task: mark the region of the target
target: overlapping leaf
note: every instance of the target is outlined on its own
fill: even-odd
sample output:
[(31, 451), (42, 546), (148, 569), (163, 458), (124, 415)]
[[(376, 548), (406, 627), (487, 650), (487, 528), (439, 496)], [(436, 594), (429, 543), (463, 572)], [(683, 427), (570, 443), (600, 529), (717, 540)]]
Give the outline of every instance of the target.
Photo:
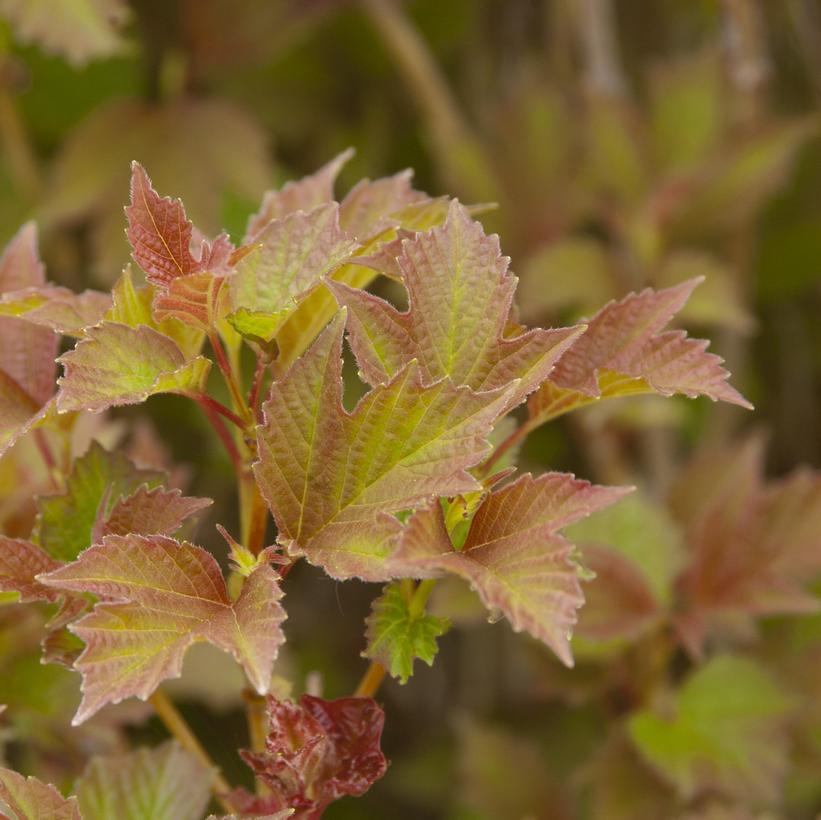
[(0, 767), (0, 816), (9, 811), (15, 820), (83, 820), (75, 797), (64, 798), (56, 788), (33, 777), (26, 778), (11, 770)]
[(724, 449), (699, 457), (680, 475), (671, 493), (671, 509), (684, 527), (690, 553), (690, 564), (678, 583), (684, 604), (677, 623), (690, 650), (699, 653), (710, 620), (727, 614), (744, 616), (813, 611), (819, 608), (818, 599), (805, 588), (821, 574), (821, 476), (805, 469), (768, 485), (763, 478), (763, 453), (761, 441), (753, 437), (742, 445)]
[(370, 391), (349, 415), (342, 406), (341, 354), (345, 315), (341, 313), (282, 379), (274, 383), (264, 410), (264, 422), (258, 429), (259, 461), (254, 467), (257, 482), (276, 519), (280, 541), (338, 579), (355, 576), (370, 580), (387, 579), (385, 560), (400, 529), (399, 521), (389, 514), (415, 506), (435, 496), (457, 494), (481, 488), (465, 470), (479, 462), (488, 449), (484, 438), (507, 395), (477, 395), (467, 388), (455, 388), (447, 379), (425, 387), (418, 367), (411, 362), (389, 382)]
[(373, 699), (367, 698), (344, 698), (330, 701), (304, 694), (298, 704), (269, 697), (268, 706), (270, 731), (266, 743), (266, 753), (242, 752), (242, 756), (272, 793), (268, 806), (271, 811), (288, 808), (295, 808), (294, 820), (317, 820), (330, 803), (345, 795), (359, 796), (367, 791), (373, 783), (384, 775), (388, 764), (379, 747), (385, 714)]
[(790, 708), (790, 701), (767, 674), (751, 660), (723, 654), (714, 658), (691, 675), (677, 695), (674, 716), (666, 718), (651, 711), (640, 712), (630, 719), (629, 728), (633, 741), (643, 756), (687, 798), (708, 790), (746, 799), (772, 800), (777, 794), (786, 763), (786, 737), (784, 719)]
[(71, 630), (87, 644), (74, 666), (83, 676), (83, 699), (73, 723), (80, 724), (107, 703), (116, 703), (132, 695), (147, 699), (164, 679), (179, 676), (185, 651), (193, 642), (205, 640), (232, 654), (243, 667), (253, 686), (262, 694), (267, 690), (273, 662), (284, 639), (280, 626), (285, 617), (275, 573), (267, 566), (261, 566), (248, 577), (236, 601), (231, 602), (216, 560), (202, 548), (162, 536), (107, 536), (102, 543), (83, 552), (76, 561), (38, 578), (43, 583), (62, 590), (95, 594), (100, 600), (92, 612), (73, 625)]
[(695, 279), (658, 292), (648, 289), (607, 305), (590, 320), (586, 331), (561, 358), (549, 378), (529, 400), (530, 426), (535, 426), (598, 399), (642, 393), (682, 394), (692, 398), (700, 395), (750, 408), (749, 403), (727, 383), (728, 374), (719, 357), (706, 352), (707, 342), (688, 338), (682, 330), (662, 331), (683, 306), (699, 280)]
[(270, 221), (255, 235), (253, 243), (245, 252), (229, 279), (230, 295), (233, 312), (229, 319), (236, 330), (246, 336), (268, 342), (273, 338), (281, 323), (294, 308), (298, 297), (319, 284), (321, 279), (348, 258), (357, 246), (339, 227), (339, 205), (330, 202), (308, 212), (298, 211)]
[(546, 378), (554, 364), (584, 329), (533, 330), (515, 335), (507, 335), (516, 278), (508, 272), (509, 259), (501, 255), (497, 236), (486, 236), (480, 224), (472, 220), (465, 208), (453, 201), (450, 205), (446, 224), (403, 242), (396, 264), (408, 292), (409, 308), (404, 314), (377, 297), (338, 283), (328, 283), (338, 300), (351, 311), (350, 340), (363, 376), (370, 384), (383, 384), (411, 360), (418, 360), (424, 380), (429, 383), (445, 377), (478, 390), (493, 390), (520, 379), (517, 390), (511, 396), (511, 405), (519, 402)]
[[(8, 448), (31, 426), (38, 412), (54, 394), (55, 358), (59, 340), (50, 329), (25, 322), (18, 318), (0, 315), (0, 452)], [(45, 286), (45, 272), (38, 255), (36, 228), (29, 222), (18, 231), (0, 257), (0, 294)]]
[(201, 762), (174, 742), (168, 742), (151, 749), (143, 748), (129, 754), (93, 759), (76, 784), (75, 789), (83, 820), (165, 820), (200, 820), (209, 801), (212, 772), (203, 766)]
[(372, 605), (372, 611), (366, 620), (367, 627), (366, 634), (367, 646), (362, 656), (377, 660), (383, 664), (391, 675), (404, 684), (412, 676), (414, 660), (418, 658), (431, 666), (438, 650), (437, 639), (447, 631), (450, 623), (447, 619), (425, 614), (423, 610), (416, 611), (399, 584), (389, 584)]
[(57, 406), (60, 412), (84, 410), (99, 412), (115, 406), (141, 403), (149, 397), (160, 393), (197, 394), (202, 392), (211, 366), (210, 362), (202, 356), (187, 358), (175, 342), (152, 328), (142, 325), (135, 328), (113, 322), (104, 322), (87, 331), (85, 338), (58, 360), (64, 365), (64, 374), (59, 380)]
[(34, 287), (3, 294), (0, 304), (0, 316), (10, 316), (22, 318), (33, 324), (48, 328), (57, 333), (73, 336), (82, 336), (85, 329), (97, 324), (111, 306), (111, 296), (98, 291), (88, 290), (78, 294), (63, 287), (48, 285), (41, 287)]
[[(105, 526), (113, 509), (143, 486), (147, 489), (157, 487), (162, 483), (163, 475), (160, 471), (137, 469), (124, 455), (107, 451), (95, 440), (84, 455), (74, 461), (71, 472), (66, 479), (66, 491), (61, 494), (38, 497), (37, 541), (50, 556), (61, 561), (71, 561), (93, 543), (95, 530)], [(149, 519), (141, 522), (136, 531), (146, 533), (145, 527), (153, 527), (153, 522)], [(162, 530), (150, 530), (147, 532), (162, 532)]]
[(535, 479), (528, 474), (490, 494), (474, 514), (464, 545), (457, 550), (451, 541), (439, 502), (417, 512), (411, 518), (391, 563), (396, 572), (421, 577), (434, 577), (444, 572), (451, 572), (468, 580), (491, 612), (502, 612), (516, 631), (524, 630), (548, 645), (566, 665), (573, 665), (567, 636), (576, 620), (576, 611), (583, 602), (577, 566), (572, 559), (573, 545), (557, 532), (563, 527), (615, 501), (626, 493), (626, 489), (595, 486), (566, 474), (549, 473)]
[(57, 601), (60, 596), (60, 592), (42, 584), (35, 579), (38, 574), (57, 569), (61, 564), (46, 553), (38, 546), (26, 540), (0, 536), (0, 592), (18, 592), (20, 602), (43, 601)]

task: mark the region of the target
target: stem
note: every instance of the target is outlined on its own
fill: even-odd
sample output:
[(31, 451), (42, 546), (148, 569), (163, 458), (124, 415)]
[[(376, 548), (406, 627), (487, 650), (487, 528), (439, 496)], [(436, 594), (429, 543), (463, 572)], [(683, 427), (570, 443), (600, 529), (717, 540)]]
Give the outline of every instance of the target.
[(209, 403), (201, 401), (200, 394), (193, 396), (201, 405), (209, 421), (225, 447), (237, 473), (242, 474), (246, 468), (243, 459), (231, 434), (226, 427), (222, 418), (214, 408)]
[(204, 406), (206, 405), (211, 409), (218, 413), (230, 421), (243, 431), (247, 430), (247, 426), (243, 419), (223, 404), (205, 393), (201, 393), (196, 395), (196, 400)]
[(420, 617), (424, 614), (425, 608), (436, 583), (436, 578), (421, 580), (415, 590), (408, 607), (409, 615), (415, 619)]
[(259, 406), (265, 375), (267, 368), (267, 363), (262, 355), (257, 358), (256, 368), (248, 403), (250, 408), (259, 422), (261, 421), (259, 410)]
[(530, 423), (526, 421), (517, 428), (503, 440), (487, 458), (479, 465), (478, 469), (483, 476), (489, 474), (494, 464), (500, 460), (508, 451), (524, 440), (531, 431)]
[(42, 430), (34, 429), (34, 440), (46, 466), (50, 481), (57, 492), (60, 492), (63, 488), (60, 478), (60, 471), (53, 453), (47, 439)]
[(627, 85), (620, 62), (616, 32), (614, 11), (610, 0), (581, 0), (578, 7), (579, 15), (579, 34), (584, 54), (587, 87), (593, 93), (606, 98), (619, 99), (625, 96)]
[(267, 527), (269, 510), (260, 493), (257, 483), (251, 475), (251, 487), (250, 491), (251, 497), (250, 512), (247, 518), (247, 531), (244, 535), (244, 544), (254, 555), (258, 555), (263, 549)]
[(243, 697), (246, 703), (246, 713), (252, 750), (258, 752), (264, 752), (267, 738), (267, 726), (266, 699), (247, 687), (243, 692)]
[(196, 737), (181, 714), (170, 700), (159, 688), (149, 699), (157, 714), (172, 736), (176, 738), (183, 747), (197, 758), (204, 766), (213, 771), (212, 780), (212, 793), (223, 809), (230, 814), (234, 811), (226, 797), (232, 790), (230, 784), (224, 779), (215, 763)]
[[(7, 83), (0, 80), (0, 130), (0, 136), (8, 159), (7, 168), (15, 187), (20, 195), (30, 203), (36, 202), (42, 187), (42, 182), (36, 156), (28, 137), (24, 124)], [(4, 54), (0, 54), (0, 73), (7, 75), (11, 74), (10, 58)]]
[(354, 697), (374, 697), (386, 675), (387, 670), (379, 661), (371, 661), (365, 673), (359, 683), (354, 693)]
[[(245, 401), (233, 370), (218, 335), (212, 331), (208, 336), (211, 345), (214, 352), (216, 361), (225, 381), (230, 393), (235, 410), (241, 413), (249, 422), (253, 417)], [(242, 427), (247, 426), (244, 420)]]

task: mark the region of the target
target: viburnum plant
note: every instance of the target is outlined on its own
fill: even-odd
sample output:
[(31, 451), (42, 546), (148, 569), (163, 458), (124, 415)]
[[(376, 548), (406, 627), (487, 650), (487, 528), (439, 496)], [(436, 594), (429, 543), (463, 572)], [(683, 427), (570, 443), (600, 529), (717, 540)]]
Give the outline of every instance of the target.
[[(412, 188), (409, 173), (358, 184), (338, 203), (332, 189), (347, 152), (306, 178), (267, 194), (238, 248), (224, 234), (208, 241), (188, 220), (181, 202), (158, 195), (141, 165), (133, 165), (126, 231), (143, 278), (127, 268), (109, 293), (75, 293), (46, 281), (32, 224), (22, 227), (0, 262), (0, 440), (4, 453), (22, 439), (33, 442), (45, 463), (44, 486), (34, 488), (35, 523), (28, 537), (0, 536), (0, 591), (52, 607), (42, 639), (43, 662), (67, 665), (82, 677), (82, 701), (72, 723), (81, 724), (104, 707), (134, 697), (149, 700), (178, 742), (91, 762), (69, 798), (37, 779), (0, 769), (0, 809), (19, 818), (202, 818), (212, 795), (231, 816), (317, 818), (341, 796), (362, 794), (387, 771), (379, 740), (385, 715), (373, 697), (386, 673), (405, 683), (417, 658), (431, 665), (448, 621), (425, 610), (436, 578), (450, 573), (468, 581), (488, 609), (544, 643), (567, 665), (572, 665), (569, 637), (583, 600), (584, 571), (563, 528), (623, 498), (632, 488), (596, 486), (566, 473), (516, 474), (516, 448), (535, 428), (592, 402), (639, 393), (702, 395), (748, 407), (707, 343), (666, 328), (699, 281), (634, 294), (605, 306), (586, 323), (557, 329), (526, 329), (517, 320), (513, 299), (517, 281), (495, 235), (487, 235), (467, 207), (446, 197), (432, 198)], [(236, 470), (240, 532), (217, 526), (230, 548), (227, 577), (211, 553), (185, 539), (211, 499), (184, 496), (161, 471), (145, 468), (95, 442), (79, 453), (77, 432), (89, 415), (140, 402), (160, 393), (177, 393), (200, 405)], [(287, 574), (303, 558), (332, 577), (384, 584), (367, 620), (363, 654), (371, 663), (354, 695), (333, 701), (305, 694), (296, 703), (269, 694), (277, 654), (285, 640)], [(252, 749), (239, 751), (259, 782), (255, 795), (226, 783), (163, 690), (163, 681), (179, 676), (187, 648), (203, 640), (231, 654), (247, 676)], [(695, 599), (710, 598), (711, 556), (733, 548), (707, 540), (685, 582)], [(343, 340), (346, 335), (366, 391), (350, 412), (343, 405)], [(408, 297), (404, 310), (364, 290), (380, 275)], [(695, 647), (704, 624), (684, 613), (682, 631)], [(212, 368), (224, 381), (230, 405), (208, 391)], [(77, 342), (58, 359), (63, 373), (55, 380), (55, 360), (61, 336)], [(244, 347), (256, 361), (249, 384), (243, 382)]]

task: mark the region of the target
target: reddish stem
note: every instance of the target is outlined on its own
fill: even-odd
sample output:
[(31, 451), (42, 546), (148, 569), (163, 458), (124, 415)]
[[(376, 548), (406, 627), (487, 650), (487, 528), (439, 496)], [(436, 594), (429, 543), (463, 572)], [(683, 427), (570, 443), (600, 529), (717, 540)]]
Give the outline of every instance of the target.
[(205, 393), (201, 393), (196, 396), (197, 401), (202, 405), (207, 406), (214, 411), (233, 423), (240, 429), (246, 431), (246, 424), (244, 420), (230, 409), (220, 402)]
[[(252, 418), (241, 392), (233, 370), (218, 335), (214, 332), (210, 332), (208, 337), (214, 353), (216, 361), (230, 392), (235, 408), (241, 412), (247, 417)], [(241, 424), (244, 428), (245, 423)]]
[(483, 476), (488, 474), (493, 466), (511, 449), (523, 440), (531, 431), (529, 424), (525, 422), (517, 428), (501, 442), (489, 456), (480, 464), (478, 469)]
[(249, 398), (249, 407), (256, 417), (257, 421), (261, 422), (261, 414), (258, 407), (262, 392), (267, 364), (263, 356), (259, 356), (257, 360), (255, 373), (251, 391)]
[(209, 402), (202, 401), (203, 395), (198, 393), (195, 397), (202, 407), (212, 426), (224, 445), (237, 473), (240, 474), (244, 471), (245, 467), (243, 459), (230, 432), (227, 428), (221, 416)]

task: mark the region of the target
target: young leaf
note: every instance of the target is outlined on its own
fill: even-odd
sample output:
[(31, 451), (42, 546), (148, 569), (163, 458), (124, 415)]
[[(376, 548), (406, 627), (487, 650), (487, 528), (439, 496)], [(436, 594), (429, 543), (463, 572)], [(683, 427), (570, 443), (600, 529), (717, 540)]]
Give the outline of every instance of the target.
[(511, 398), (512, 405), (518, 403), (547, 377), (557, 360), (583, 331), (582, 327), (553, 330), (534, 330), (514, 336), (506, 335), (517, 278), (508, 272), (509, 259), (501, 255), (497, 236), (487, 236), (478, 222), (473, 221), (465, 208), (452, 201), (445, 225), (404, 241), (396, 263), (409, 296), (409, 310), (403, 314), (383, 300), (340, 283), (327, 282), (340, 303), (350, 309), (349, 339), (363, 376), (372, 385), (383, 383), (414, 358), (418, 361), (426, 384), (445, 377), (476, 390), (494, 390), (519, 378), (519, 387)]
[(8, 449), (35, 424), (40, 408), (38, 403), (10, 376), (0, 369), (0, 455)]
[(269, 730), (265, 753), (241, 752), (243, 758), (271, 791), (275, 809), (296, 808), (295, 818), (318, 820), (326, 806), (343, 795), (360, 796), (386, 772), (387, 762), (379, 747), (385, 717), (382, 709), (370, 698), (346, 698), (330, 701), (304, 694), (298, 704), (268, 697)]
[(578, 407), (596, 400), (638, 393), (682, 394), (691, 398), (701, 395), (750, 408), (750, 404), (727, 383), (728, 374), (718, 356), (706, 352), (707, 342), (688, 338), (682, 330), (662, 331), (676, 313), (681, 309), (700, 280), (695, 279), (658, 292), (648, 289), (607, 305), (590, 320), (586, 331), (561, 358), (548, 379), (528, 401), (530, 426), (534, 427)]
[(129, 754), (94, 758), (76, 783), (75, 789), (83, 820), (142, 820), (200, 820), (209, 801), (212, 772), (175, 742), (171, 741), (151, 749), (143, 748)]
[(332, 202), (334, 198), (334, 183), (341, 169), (353, 155), (353, 149), (347, 149), (329, 162), (313, 174), (287, 183), (281, 190), (266, 191), (259, 211), (249, 219), (244, 244), (255, 241), (258, 233), (274, 219), (280, 219), (289, 214), (299, 211), (308, 212), (321, 205)]
[(140, 403), (153, 395), (168, 392), (186, 394), (202, 392), (210, 369), (210, 362), (202, 356), (187, 359), (176, 343), (168, 337), (144, 325), (133, 328), (113, 322), (105, 322), (89, 330), (85, 338), (72, 350), (58, 359), (64, 365), (64, 374), (58, 381), (60, 388), (57, 400), (58, 411), (86, 410), (97, 413), (115, 406)]
[(56, 601), (62, 596), (59, 592), (40, 583), (35, 577), (39, 574), (56, 569), (61, 565), (37, 546), (29, 541), (0, 536), (0, 592), (18, 592), (20, 602), (41, 601)]
[(168, 490), (162, 487), (150, 488), (143, 483), (132, 495), (119, 499), (113, 506), (107, 517), (98, 513), (92, 532), (91, 543), (98, 543), (107, 535), (126, 535), (130, 533), (170, 535), (177, 531), (185, 520), (212, 504), (212, 499), (183, 496), (178, 489)]
[[(85, 454), (74, 461), (71, 472), (66, 479), (66, 490), (63, 494), (39, 497), (36, 536), (38, 543), (50, 556), (61, 561), (72, 561), (85, 549), (93, 543), (95, 529), (101, 528), (122, 499), (131, 495), (143, 485), (145, 489), (160, 486), (164, 475), (158, 471), (137, 469), (123, 454), (106, 451), (98, 442), (93, 441)], [(143, 521), (139, 530), (145, 533), (144, 527), (153, 525), (152, 521)]]
[(412, 611), (409, 600), (404, 595), (400, 584), (395, 583), (386, 586), (381, 596), (372, 603), (372, 611), (366, 620), (367, 628), (366, 632), (367, 646), (362, 656), (380, 661), (392, 676), (404, 684), (412, 676), (414, 659), (419, 658), (431, 667), (438, 649), (436, 639), (445, 633), (450, 625), (447, 619)]
[(122, 52), (127, 45), (119, 32), (129, 16), (128, 4), (121, 0), (73, 0), (55, 5), (44, 0), (1, 0), (0, 12), (11, 21), (18, 37), (26, 43), (34, 42), (49, 53), (62, 55), (75, 66), (83, 65), (90, 60), (108, 57)]
[(573, 545), (558, 533), (560, 529), (617, 500), (630, 490), (622, 488), (595, 486), (567, 474), (549, 473), (535, 479), (528, 474), (489, 495), (475, 513), (462, 549), (455, 549), (446, 528), (441, 506), (437, 503), (416, 512), (409, 521), (390, 565), (397, 574), (433, 577), (449, 571), (471, 582), (488, 610), (505, 614), (515, 631), (526, 631), (549, 646), (567, 666), (573, 663), (567, 636), (576, 620), (576, 611), (583, 602), (577, 565), (572, 561)]
[(357, 246), (339, 227), (339, 205), (330, 202), (307, 213), (300, 211), (269, 222), (254, 238), (254, 244), (242, 258), (229, 278), (230, 298), (234, 313), (227, 318), (237, 331), (252, 338), (271, 341), (283, 320), (294, 307), (299, 296), (319, 284), (320, 280), (350, 255)]
[(276, 521), (281, 542), (337, 578), (360, 577), (367, 580), (387, 580), (385, 560), (400, 529), (399, 521), (389, 514), (422, 503), (436, 495), (450, 495), (481, 489), (466, 470), (479, 462), (488, 449), (484, 439), (507, 396), (503, 393), (478, 395), (466, 388), (454, 388), (447, 379), (424, 387), (417, 365), (410, 363), (388, 383), (369, 392), (350, 415), (342, 407), (341, 354), (345, 318), (342, 312), (283, 378), (274, 383), (264, 409), (264, 422), (258, 429), (259, 461), (254, 465), (255, 477)]
[(752, 661), (738, 657), (725, 655), (715, 657), (691, 675), (677, 695), (675, 713), (672, 718), (664, 718), (651, 711), (638, 712), (629, 720), (629, 728), (634, 744), (646, 759), (687, 798), (704, 791), (716, 791), (727, 795), (769, 801), (776, 797), (786, 764), (786, 737), (784, 719), (790, 708), (790, 702), (768, 675)]
[(135, 260), (145, 272), (149, 282), (164, 288), (175, 278), (198, 272), (203, 269), (200, 260), (195, 259), (191, 252), (193, 225), (187, 217), (181, 200), (161, 196), (155, 191), (145, 170), (138, 162), (132, 162), (131, 203), (126, 209), (128, 220), (127, 234)]
[(83, 820), (75, 797), (64, 798), (54, 786), (45, 783), (33, 777), (26, 778), (11, 770), (0, 767), (0, 816), (5, 816), (4, 812), (10, 812), (14, 820)]
[(47, 285), (48, 286), (27, 288), (3, 294), (0, 304), (0, 316), (11, 316), (21, 318), (32, 324), (47, 328), (57, 333), (71, 336), (82, 337), (85, 329), (99, 323), (111, 305), (111, 297), (107, 294), (89, 289), (79, 294), (62, 287)]
[[(54, 392), (55, 367), (54, 363), (59, 341), (50, 329), (33, 325), (16, 318), (4, 316), (0, 318), (0, 368), (40, 407), (51, 398)], [(17, 233), (8, 244), (0, 258), (0, 293), (7, 293), (45, 285), (45, 272), (38, 253), (36, 228), (33, 223), (27, 223)]]
[(280, 626), (285, 617), (276, 576), (269, 566), (261, 566), (248, 577), (236, 601), (231, 601), (215, 558), (199, 547), (162, 536), (107, 536), (102, 543), (83, 552), (76, 561), (38, 578), (42, 583), (64, 590), (95, 594), (100, 600), (92, 612), (73, 625), (71, 630), (87, 644), (75, 666), (83, 678), (83, 699), (73, 722), (77, 726), (107, 703), (116, 703), (132, 695), (146, 700), (163, 680), (180, 676), (185, 651), (193, 642), (205, 640), (232, 654), (245, 671), (255, 689), (262, 694), (267, 691), (273, 662), (284, 639)]
[(685, 530), (691, 562), (679, 581), (684, 608), (677, 622), (688, 649), (698, 655), (710, 621), (724, 613), (744, 617), (818, 610), (819, 598), (804, 589), (821, 571), (821, 477), (815, 472), (799, 470), (782, 480), (768, 484), (763, 480), (763, 449), (760, 440), (752, 438), (740, 446), (718, 450), (696, 459), (680, 476), (671, 493), (671, 508)]

